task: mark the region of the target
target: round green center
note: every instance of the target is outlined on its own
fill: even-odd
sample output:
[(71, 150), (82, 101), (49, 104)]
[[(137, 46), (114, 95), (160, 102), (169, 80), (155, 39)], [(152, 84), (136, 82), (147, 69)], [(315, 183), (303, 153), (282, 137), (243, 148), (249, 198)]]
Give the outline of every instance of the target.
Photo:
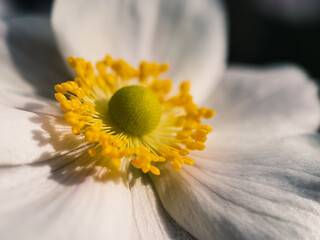
[(142, 136), (149, 133), (157, 127), (160, 121), (162, 110), (161, 105), (156, 95), (150, 90), (142, 86), (137, 86), (127, 86), (120, 89), (112, 96), (109, 102), (109, 113), (112, 120), (117, 127), (126, 132), (135, 136)]

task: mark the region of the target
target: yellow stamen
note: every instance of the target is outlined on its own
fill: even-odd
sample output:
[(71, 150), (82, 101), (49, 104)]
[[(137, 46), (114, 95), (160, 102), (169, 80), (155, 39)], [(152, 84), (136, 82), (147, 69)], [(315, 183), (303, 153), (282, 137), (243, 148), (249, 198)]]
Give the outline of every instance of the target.
[(120, 167), (122, 161), (129, 161), (135, 167), (145, 173), (150, 172), (156, 175), (160, 174), (159, 165), (169, 162), (174, 170), (179, 171), (183, 164), (190, 165), (194, 164), (194, 160), (188, 156), (190, 152), (196, 150), (200, 151), (205, 149), (206, 135), (213, 130), (210, 126), (201, 124), (201, 118), (212, 118), (215, 111), (204, 108), (198, 108), (189, 93), (190, 89), (190, 84), (187, 80), (181, 84), (177, 95), (168, 98), (173, 82), (169, 79), (161, 79), (160, 75), (168, 70), (168, 64), (159, 64), (152, 62), (141, 62), (137, 70), (123, 59), (115, 60), (107, 55), (104, 60), (97, 62), (96, 66), (97, 72), (95, 72), (92, 64), (80, 58), (69, 57), (68, 61), (70, 66), (75, 69), (78, 76), (72, 81), (68, 81), (55, 86), (56, 93), (55, 97), (60, 103), (61, 109), (65, 111), (66, 122), (71, 125), (73, 134), (78, 135), (83, 135), (92, 146), (88, 148), (88, 155), (92, 157), (99, 155), (103, 157), (116, 168)]

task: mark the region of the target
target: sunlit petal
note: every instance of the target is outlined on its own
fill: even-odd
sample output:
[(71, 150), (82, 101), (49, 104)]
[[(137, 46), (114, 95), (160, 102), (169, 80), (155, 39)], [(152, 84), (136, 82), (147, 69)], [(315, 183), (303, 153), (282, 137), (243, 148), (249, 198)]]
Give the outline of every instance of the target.
[(67, 126), (63, 117), (57, 117), (49, 115), (41, 114), (0, 105), (0, 130), (2, 138), (0, 142), (1, 155), (0, 156), (0, 165), (7, 164), (11, 165), (41, 161), (49, 159), (66, 153), (75, 149), (83, 147), (85, 144), (82, 139), (77, 137), (72, 134), (69, 126)]
[(210, 122), (214, 129), (213, 135), (220, 134), (234, 136), (238, 135), (249, 136), (271, 137), (289, 135), (312, 132), (318, 129), (320, 121), (320, 106), (316, 86), (306, 74), (306, 73), (299, 68), (294, 66), (271, 66), (267, 68), (257, 68), (235, 67), (228, 69), (223, 80), (211, 95), (207, 102), (208, 106), (216, 109), (216, 115)]
[(99, 172), (85, 152), (78, 151), (41, 163), (16, 167), (0, 167), (0, 196), (1, 200), (0, 213), (0, 234), (2, 239), (122, 239), (130, 239), (133, 225), (133, 218), (131, 204), (131, 195), (126, 183), (125, 175), (105, 175)]
[(137, 64), (142, 60), (154, 60), (158, 62), (168, 62), (171, 66), (171, 72), (170, 77), (178, 81), (188, 78), (194, 81), (193, 91), (196, 95), (197, 101), (204, 99), (208, 89), (214, 86), (221, 74), (225, 64), (226, 44), (226, 33), (223, 9), (219, 1), (200, 0), (196, 1), (166, 0), (138, 1), (128, 0), (122, 1), (114, 0), (106, 1), (102, 0), (86, 1), (63, 0), (55, 2), (52, 18), (56, 35), (65, 58), (70, 56), (81, 57), (95, 62), (106, 54), (124, 58), (133, 64)]
[(320, 139), (318, 135), (308, 136), (281, 138), (262, 142), (249, 140), (245, 138), (241, 141), (230, 138), (211, 140), (209, 149), (205, 152), (198, 155), (196, 164), (196, 168), (186, 168), (178, 174), (170, 170), (160, 178), (152, 177), (162, 203), (171, 216), (194, 236), (200, 239), (208, 239), (213, 236), (217, 239), (316, 239), (320, 237), (320, 232), (318, 227), (320, 223), (319, 186), (320, 178), (319, 171)]

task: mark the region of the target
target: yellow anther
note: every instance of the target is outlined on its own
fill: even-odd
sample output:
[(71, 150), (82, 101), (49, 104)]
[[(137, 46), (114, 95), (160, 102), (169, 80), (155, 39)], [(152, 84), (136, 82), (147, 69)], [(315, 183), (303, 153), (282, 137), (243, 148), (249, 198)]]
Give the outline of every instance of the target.
[(199, 124), (199, 123), (193, 120), (189, 120), (191, 119), (187, 120), (184, 124), (184, 128), (182, 129), (189, 131), (197, 128)]
[(62, 108), (68, 110), (72, 110), (73, 108), (71, 102), (68, 100), (64, 100), (66, 101), (61, 102)]
[(187, 139), (185, 139), (181, 140), (181, 143), (185, 145), (193, 143), (193, 140), (189, 138)]
[(156, 157), (152, 160), (155, 162), (165, 162), (166, 160), (164, 157), (160, 156), (154, 156)]
[(169, 67), (169, 65), (165, 63), (160, 65), (156, 63), (153, 62), (149, 63), (144, 61), (140, 63), (139, 70), (140, 74), (139, 77), (139, 81), (142, 83), (146, 82), (149, 77), (157, 78), (160, 74), (167, 71)]
[(111, 66), (113, 62), (113, 58), (111, 56), (107, 55), (104, 60), (104, 61), (107, 66)]
[(61, 83), (62, 88), (67, 92), (69, 91), (70, 92), (74, 91), (73, 90), (73, 89), (72, 85), (67, 82), (63, 83)]
[(196, 130), (195, 134), (199, 135), (200, 136), (206, 136), (208, 132), (207, 130), (199, 128), (199, 129)]
[(84, 121), (89, 122), (93, 121), (93, 117), (91, 116), (83, 116), (80, 118)]
[(160, 65), (160, 71), (158, 72), (162, 73), (168, 71), (169, 67), (169, 64), (165, 63), (164, 63)]
[[(132, 165), (146, 173), (151, 172), (156, 175), (160, 174), (159, 168), (151, 164), (158, 162), (170, 162), (174, 171), (179, 171), (183, 164), (192, 165), (195, 160), (185, 156), (189, 155), (191, 150), (203, 150), (205, 147), (204, 143), (207, 139), (207, 134), (213, 130), (210, 126), (201, 124), (201, 119), (210, 118), (214, 115), (214, 111), (206, 108), (199, 108), (193, 101), (190, 91), (190, 81), (181, 82), (179, 94), (167, 98), (170, 91), (173, 83), (170, 79), (161, 79), (159, 75), (168, 70), (168, 64), (158, 64), (154, 62), (141, 62), (137, 70), (122, 59), (115, 60), (108, 56), (102, 60), (95, 64), (96, 72), (91, 63), (81, 58), (69, 57), (68, 62), (78, 75), (74, 80), (55, 85), (56, 92), (55, 97), (60, 103), (61, 109), (65, 111), (66, 122), (72, 126), (72, 132), (76, 135), (82, 134), (92, 146), (87, 150), (89, 156), (94, 157), (99, 154), (115, 168), (120, 168), (122, 158), (130, 159)], [(121, 102), (112, 111), (109, 104), (119, 89), (132, 83), (140, 85), (133, 87), (146, 89), (151, 92), (153, 97), (158, 105), (159, 121), (156, 125), (141, 124), (140, 131), (136, 132), (138, 124), (132, 124), (132, 120), (137, 116), (139, 124), (143, 122), (140, 118), (153, 122), (152, 117), (148, 111), (155, 108), (150, 105), (150, 99), (144, 99), (139, 102), (141, 107), (122, 124), (124, 107), (130, 102), (134, 106), (138, 105), (132, 100), (141, 95), (136, 93), (131, 100)], [(117, 118), (115, 113), (121, 113)], [(102, 166), (108, 167), (108, 163)]]
[(75, 59), (74, 57), (69, 57), (68, 60), (68, 64), (71, 66), (69, 67), (75, 68), (76, 64)]
[(131, 163), (135, 168), (140, 169), (141, 167), (140, 163), (136, 160), (138, 159), (133, 159), (132, 158)]
[(133, 156), (134, 152), (135, 152), (133, 148), (127, 148), (125, 149), (124, 149), (122, 153), (123, 157), (130, 158)]
[(93, 103), (87, 101), (83, 103), (83, 107), (87, 110), (85, 111), (88, 111), (93, 114), (95, 113), (95, 108)]
[(90, 143), (94, 143), (98, 142), (100, 138), (100, 134), (99, 132), (95, 132), (91, 130), (87, 130), (85, 133), (85, 139)]
[(68, 100), (66, 98), (62, 93), (58, 92), (60, 93), (56, 93), (55, 96), (55, 97), (57, 100), (58, 101), (61, 103)]
[(79, 109), (80, 108), (82, 104), (80, 100), (76, 98), (74, 98), (70, 100), (71, 106), (72, 104), (73, 109)]
[(207, 136), (207, 131), (204, 129), (199, 129), (197, 130), (195, 131), (197, 132), (192, 133), (191, 136), (193, 139), (201, 142), (205, 142), (207, 139), (206, 134)]
[(98, 63), (97, 61), (96, 67), (100, 74), (105, 74), (107, 66), (105, 62), (103, 61), (99, 61)]
[(203, 143), (207, 141), (207, 137), (206, 136), (202, 136), (196, 135), (198, 136), (193, 136), (192, 138), (197, 141), (203, 142)]
[(121, 159), (119, 158), (112, 158), (111, 162), (112, 160), (112, 165), (116, 168), (118, 169), (120, 167), (121, 163)]
[(193, 165), (194, 164), (194, 160), (192, 158), (186, 157), (184, 157), (182, 158), (184, 163), (188, 165)]
[(190, 132), (186, 131), (182, 131), (178, 133), (176, 138), (182, 140), (182, 139), (186, 139), (189, 138), (190, 134)]
[(215, 113), (215, 111), (211, 109), (207, 109), (207, 110), (203, 116), (204, 116), (204, 118), (208, 119), (213, 117)]
[(94, 131), (100, 131), (102, 127), (102, 121), (100, 120), (95, 120), (91, 125), (91, 129)]
[(185, 148), (183, 150), (182, 148), (179, 152), (179, 153), (181, 156), (185, 156), (189, 154), (190, 152), (190, 150)]
[(169, 148), (167, 146), (163, 145), (161, 146), (160, 146), (158, 150), (160, 154), (161, 153), (163, 155), (168, 154), (166, 153), (170, 152)]
[(148, 148), (144, 146), (140, 146), (139, 149), (138, 148), (140, 154), (146, 154), (150, 153), (150, 149), (148, 149)]
[(150, 169), (151, 172), (156, 175), (160, 175), (160, 171), (157, 167), (153, 166), (151, 166)]
[(172, 143), (170, 146), (175, 149), (180, 150), (181, 150), (181, 146), (177, 145), (179, 144)]
[(145, 163), (141, 168), (141, 170), (145, 173), (146, 173), (150, 170), (151, 166), (150, 163)]
[(78, 89), (77, 88), (75, 92), (74, 92), (79, 99), (83, 99), (85, 97), (85, 93), (83, 89), (79, 88)]
[(88, 151), (89, 156), (93, 157), (96, 156), (96, 152), (95, 148), (89, 148)]
[(66, 93), (64, 89), (61, 85), (62, 84), (56, 84), (55, 87), (54, 86), (56, 92), (64, 94)]
[(81, 133), (81, 129), (80, 128), (76, 126), (72, 126), (72, 133), (75, 135), (79, 135)]
[(137, 76), (137, 71), (126, 62), (122, 59), (120, 59), (112, 64), (112, 69), (119, 75), (122, 80), (128, 80), (133, 78)]
[(172, 163), (172, 167), (175, 171), (179, 171), (181, 168), (181, 164), (178, 162), (176, 161)]
[(182, 127), (184, 125), (185, 121), (185, 116), (180, 116), (175, 119), (175, 124), (174, 122), (175, 126), (176, 127)]
[(67, 112), (64, 114), (67, 122), (68, 123), (72, 125), (78, 124), (79, 122), (79, 118), (80, 120), (81, 115), (78, 114), (73, 112)]
[(186, 94), (189, 93), (190, 87), (190, 82), (186, 81), (184, 82), (182, 82), (180, 86), (180, 91), (182, 94)]
[(203, 142), (197, 141), (186, 145), (188, 149), (193, 150), (200, 150), (200, 151), (205, 149), (205, 146)]
[(172, 86), (172, 84), (171, 80), (167, 79), (165, 80), (163, 80), (162, 83), (162, 90), (164, 94), (168, 94), (171, 90)]
[(212, 132), (212, 127), (208, 125), (202, 125), (197, 129), (201, 130), (200, 129), (206, 130), (208, 134), (209, 133)]
[(115, 81), (115, 76), (111, 74), (106, 74), (105, 76), (105, 80), (109, 85), (113, 86), (114, 85), (116, 80)]

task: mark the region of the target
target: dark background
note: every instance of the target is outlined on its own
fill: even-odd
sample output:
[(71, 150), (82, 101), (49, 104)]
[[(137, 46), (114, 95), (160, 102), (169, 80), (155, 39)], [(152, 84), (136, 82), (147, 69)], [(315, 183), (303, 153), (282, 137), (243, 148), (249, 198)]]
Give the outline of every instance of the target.
[[(259, 8), (254, 2), (255, 0), (225, 0), (229, 27), (229, 63), (241, 63), (253, 65), (261, 65), (278, 62), (288, 62), (297, 64), (303, 67), (309, 74), (313, 78), (320, 83), (320, 61), (318, 60), (320, 56), (320, 19), (306, 20), (300, 16), (299, 21), (293, 21), (280, 14), (276, 15), (272, 14), (272, 7), (270, 12), (263, 11), (263, 8)], [(49, 14), (51, 8), (52, 0), (11, 0), (10, 3), (12, 12), (19, 13), (40, 13)], [(278, 6), (274, 6), (276, 12)], [(307, 12), (305, 18), (308, 19)], [(2, 0), (8, 2), (8, 0)], [(320, 10), (318, 15), (320, 16)]]
[(255, 7), (251, 1), (235, 0), (226, 0), (226, 4), (229, 20), (229, 24), (230, 28), (229, 33), (230, 42), (229, 51), (229, 62), (234, 62), (249, 63), (252, 65), (258, 65), (276, 62), (290, 62), (298, 64), (305, 68), (313, 78), (320, 79), (320, 20), (294, 22), (270, 15), (265, 14)]

